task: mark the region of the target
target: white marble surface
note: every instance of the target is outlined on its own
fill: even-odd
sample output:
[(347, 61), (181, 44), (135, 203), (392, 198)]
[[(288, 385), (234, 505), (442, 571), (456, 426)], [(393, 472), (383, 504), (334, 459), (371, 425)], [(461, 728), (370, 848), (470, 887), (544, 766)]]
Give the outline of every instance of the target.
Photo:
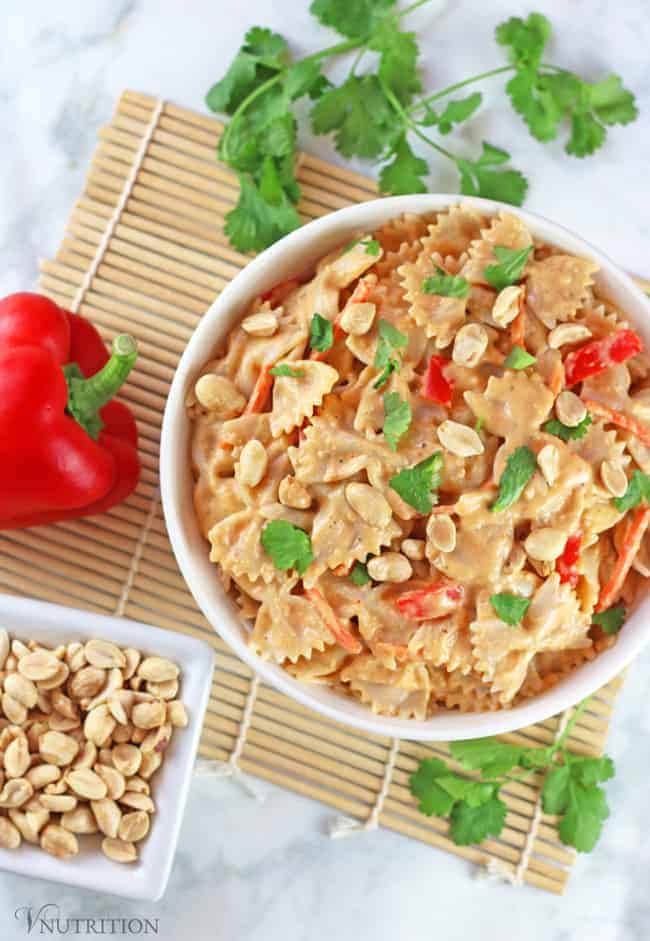
[[(646, 941), (650, 927), (650, 902), (646, 888), (650, 861), (650, 824), (646, 806), (650, 721), (645, 700), (650, 653), (633, 667), (618, 708), (609, 746), (618, 766), (618, 776), (609, 788), (613, 812), (597, 851), (578, 862), (567, 896), (561, 901), (540, 892), (478, 882), (466, 864), (387, 832), (332, 843), (323, 834), (330, 810), (269, 787), (267, 803), (259, 806), (229, 782), (200, 779), (194, 785), (170, 886), (164, 900), (156, 906), (140, 905), (0, 874), (0, 937), (9, 941), (27, 936), (24, 922), (14, 921), (14, 909), (57, 901), (66, 916), (158, 917), (160, 938), (320, 941), (333, 936), (340, 941), (442, 938), (455, 941), (474, 936), (489, 941), (516, 935), (528, 941)], [(3, 0), (4, 41), (0, 70), (0, 126), (4, 128), (0, 166), (0, 294), (34, 285), (39, 257), (51, 255), (60, 239), (67, 214), (78, 191), (101, 124), (108, 120), (119, 92), (127, 87), (164, 96), (188, 107), (201, 108), (204, 90), (220, 75), (246, 27), (258, 22), (284, 31), (302, 52), (331, 41), (313, 26), (303, 0), (59, 0)], [(650, 275), (648, 216), (650, 136), (650, 13), (644, 0), (546, 0), (532, 4), (518, 0), (435, 2), (414, 14), (413, 22), (423, 38), (427, 83), (440, 85), (501, 63), (501, 54), (490, 38), (493, 26), (506, 16), (538, 9), (550, 15), (556, 27), (553, 57), (594, 77), (608, 68), (621, 72), (638, 96), (643, 115), (632, 128), (612, 130), (606, 149), (592, 161), (569, 160), (557, 145), (543, 147), (530, 139), (504, 102), (500, 78), (485, 87), (488, 106), (462, 144), (468, 151), (483, 137), (511, 150), (514, 161), (533, 181), (527, 205), (575, 229), (627, 267)], [(450, 189), (454, 178), (444, 166), (436, 168), (431, 188)], [(334, 153), (321, 139), (318, 153), (331, 157)]]

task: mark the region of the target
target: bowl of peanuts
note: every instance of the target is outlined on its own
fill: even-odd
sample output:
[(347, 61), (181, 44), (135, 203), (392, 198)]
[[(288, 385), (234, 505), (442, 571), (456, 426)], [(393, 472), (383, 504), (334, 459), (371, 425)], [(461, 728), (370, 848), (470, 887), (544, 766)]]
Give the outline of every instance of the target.
[(211, 683), (213, 664), (212, 648), (200, 640), (120, 618), (113, 618), (41, 602), (0, 595), (0, 865), (1, 869), (132, 898), (154, 900), (162, 896), (170, 874)]
[[(511, 368), (514, 388), (525, 385), (525, 370), (535, 361), (518, 334), (528, 296), (535, 300), (533, 287), (520, 274), (499, 284), (483, 279), (489, 268), (499, 269), (499, 264), (482, 266), (477, 277), (464, 268), (473, 234), (457, 252), (443, 246), (464, 236), (462, 225), (441, 231), (437, 221), (460, 204), (466, 220), (477, 214), (484, 221), (479, 227), (486, 260), (496, 262), (522, 251), (520, 244), (490, 241), (489, 231), (506, 213), (510, 230), (526, 229), (524, 256), (539, 266), (553, 255), (571, 258), (586, 271), (585, 281), (620, 312), (620, 333), (648, 349), (650, 328), (648, 300), (625, 272), (585, 240), (548, 219), (494, 201), (437, 194), (424, 194), (381, 199), (345, 208), (311, 222), (282, 239), (253, 260), (226, 287), (199, 323), (181, 358), (168, 397), (162, 429), (160, 468), (162, 502), (173, 550), (189, 588), (207, 619), (239, 656), (267, 682), (295, 700), (329, 718), (378, 735), (433, 741), (467, 739), (508, 732), (546, 719), (576, 704), (618, 675), (650, 639), (650, 601), (647, 593), (621, 599), (619, 575), (629, 572), (631, 537), (622, 533), (623, 551), (619, 551), (612, 535), (609, 569), (602, 578), (592, 578), (596, 599), (584, 604), (585, 568), (567, 573), (569, 578), (582, 579), (578, 592), (555, 566), (575, 544), (546, 521), (546, 531), (532, 532), (530, 519), (521, 535), (513, 523), (508, 550), (502, 558), (518, 563), (516, 578), (509, 571), (476, 589), (471, 580), (482, 565), (482, 554), (489, 560), (503, 528), (494, 537), (485, 537), (485, 554), (479, 538), (463, 560), (468, 577), (456, 576), (453, 584), (441, 560), (455, 552), (458, 558), (456, 523), (447, 515), (436, 515), (425, 498), (425, 510), (432, 515), (426, 529), (397, 509), (395, 495), (386, 492), (392, 487), (401, 498), (404, 494), (390, 480), (399, 464), (401, 446), (388, 440), (388, 405), (394, 408), (392, 430), (405, 418), (398, 411), (405, 406), (396, 390), (383, 395), (384, 439), (374, 427), (360, 433), (345, 415), (345, 402), (337, 413), (327, 399), (343, 399), (333, 363), (345, 363), (341, 355), (336, 359), (337, 341), (353, 354), (350, 373), (361, 389), (361, 369), (367, 369), (368, 399), (383, 381), (386, 389), (398, 389), (397, 381), (408, 382), (398, 374), (400, 358), (424, 323), (430, 295), (442, 296), (441, 315), (457, 307), (459, 296), (452, 293), (477, 288), (475, 312), (456, 337), (453, 330), (444, 336), (426, 333), (423, 362), (429, 365), (415, 374), (423, 398), (443, 408), (430, 422), (430, 440), (422, 433), (422, 455), (431, 455), (431, 448), (441, 449), (450, 468), (467, 468), (462, 462), (483, 455), (484, 416), (473, 411), (472, 417), (459, 424), (460, 413), (453, 414), (443, 367), (459, 349), (462, 331), (467, 371), (488, 347), (488, 335), (511, 337), (514, 361), (499, 347), (500, 360), (492, 376), (499, 379)], [(552, 457), (573, 453), (566, 440), (545, 429), (556, 424), (572, 438), (574, 426), (593, 419), (585, 414), (586, 404), (568, 386), (580, 387), (565, 380), (564, 366), (576, 357), (574, 345), (592, 337), (591, 330), (572, 322), (577, 310), (541, 328), (548, 363), (559, 369), (530, 383), (541, 390), (539, 409), (546, 409), (536, 428), (545, 422), (534, 442), (522, 409), (513, 438), (533, 442), (539, 453), (528, 447), (517, 448), (518, 458), (532, 461), (524, 476), (525, 482), (533, 478), (552, 489)], [(386, 279), (385, 291), (394, 290), (385, 271), (391, 263), (387, 256), (400, 254), (404, 246), (394, 234), (396, 220), (425, 220), (410, 247), (416, 250), (419, 238), (423, 245), (433, 217), (439, 240), (428, 278), (405, 288), (406, 280), (401, 281), (402, 296), (394, 305), (410, 303), (413, 327), (402, 326), (402, 332), (384, 319), (391, 313), (375, 313), (375, 304), (366, 296), (365, 287)], [(429, 624), (442, 623), (444, 616), (466, 604), (468, 616), (462, 630), (466, 642), (457, 648), (456, 666), (448, 666), (443, 642), (439, 649), (433, 628), (428, 636), (436, 652), (427, 661), (421, 646), (413, 656), (403, 637), (416, 644)], [(485, 532), (496, 532), (487, 525), (496, 519), (501, 485), (506, 478), (504, 449), (499, 447), (498, 415), (487, 416), (488, 431), (495, 439), (487, 476), (480, 477), (474, 491), (478, 501), (488, 497), (495, 502), (484, 508)], [(367, 465), (354, 465), (355, 452), (339, 458), (353, 468), (345, 481), (344, 498), (334, 495), (340, 469), (331, 467), (330, 454), (340, 455), (337, 431), (358, 442), (357, 454), (367, 447), (384, 447), (377, 460), (386, 466), (384, 478), (374, 485)], [(629, 482), (616, 462), (591, 456), (596, 465), (585, 472), (598, 489), (598, 497), (616, 524), (620, 519), (611, 508), (612, 495), (620, 501)], [(370, 537), (362, 546), (364, 554), (341, 558), (341, 542), (324, 536), (324, 523), (316, 535), (315, 515), (325, 522), (324, 502), (340, 509), (339, 518), (327, 517), (331, 532), (345, 530), (347, 549), (364, 533), (397, 534), (373, 545)], [(628, 446), (621, 421), (629, 417), (598, 401), (598, 394), (588, 397), (600, 440), (609, 442), (617, 433), (604, 427), (615, 418), (622, 432), (615, 446), (621, 451)], [(607, 607), (612, 606), (611, 618), (616, 614), (615, 601), (624, 600), (629, 610), (622, 631), (618, 622), (604, 632), (591, 617), (602, 616), (601, 600), (611, 594)], [(553, 595), (577, 615), (555, 616), (552, 644), (542, 630), (532, 646), (533, 625), (521, 618), (549, 618), (560, 606), (549, 596)], [(358, 604), (376, 604), (369, 614), (386, 611), (390, 599), (391, 614), (382, 621), (384, 644), (373, 642), (371, 616), (362, 626)], [(564, 303), (563, 290), (571, 291), (571, 279), (549, 276), (537, 297), (537, 302), (553, 289), (558, 305)], [(546, 589), (528, 615), (498, 614), (495, 603), (519, 604), (526, 612), (543, 585)], [(547, 674), (526, 670), (538, 651), (562, 654), (561, 667), (555, 670), (553, 657), (538, 657)], [(329, 265), (334, 271), (342, 294), (334, 302), (320, 273)], [(301, 327), (308, 317), (307, 342), (297, 353), (290, 334), (296, 319)], [(247, 440), (235, 440), (237, 419), (258, 419)], [(440, 511), (449, 509), (460, 519), (456, 506), (461, 487), (449, 497), (442, 486)], [(650, 508), (640, 507), (636, 516), (642, 526), (631, 535), (640, 539), (649, 524)], [(295, 391), (297, 379), (315, 407), (304, 421), (304, 403)], [(268, 468), (281, 466), (282, 441), (291, 466), (274, 475)], [(605, 334), (611, 329), (608, 312), (594, 314)], [(303, 638), (315, 629), (324, 646), (308, 646)], [(371, 486), (384, 488), (376, 507), (369, 505)], [(271, 429), (263, 448), (257, 438), (263, 437), (260, 412)], [(210, 412), (217, 404), (224, 412), (223, 420), (210, 423)], [(414, 269), (426, 250), (421, 246), (417, 264), (407, 252), (405, 269)], [(275, 298), (276, 289), (288, 284), (296, 294)], [(514, 583), (530, 586), (530, 595), (520, 594), (512, 593)], [(315, 385), (329, 383), (319, 401), (313, 397)], [(195, 431), (202, 418), (207, 431), (200, 442)], [(624, 463), (630, 475), (637, 459), (624, 457)], [(423, 470), (414, 457), (406, 471)], [(487, 311), (481, 312), (480, 298), (490, 297)], [(263, 505), (256, 496), (256, 486), (270, 503)], [(515, 698), (515, 678), (523, 690), (522, 698)], [(294, 617), (293, 635), (282, 629)], [(229, 447), (233, 455), (230, 467), (224, 453)], [(532, 520), (535, 530), (541, 530), (541, 517)], [(477, 399), (471, 391), (465, 392), (465, 402)], [(303, 304), (302, 321), (296, 311), (297, 302)], [(268, 344), (269, 364), (264, 358), (263, 344)], [(412, 430), (403, 439), (407, 451)], [(600, 533), (594, 530), (595, 540), (582, 548), (590, 549)], [(572, 624), (580, 628), (581, 636), (571, 632)], [(525, 399), (537, 408), (536, 396)], [(509, 552), (518, 549), (518, 562)], [(425, 408), (419, 400), (412, 410)], [(474, 625), (480, 636), (475, 644)], [(228, 402), (222, 390), (230, 389)], [(225, 440), (232, 428), (233, 440)], [(394, 610), (403, 616), (399, 624)], [(321, 555), (325, 545), (329, 557)], [(368, 336), (376, 345), (369, 348)], [(244, 530), (245, 520), (252, 524)]]

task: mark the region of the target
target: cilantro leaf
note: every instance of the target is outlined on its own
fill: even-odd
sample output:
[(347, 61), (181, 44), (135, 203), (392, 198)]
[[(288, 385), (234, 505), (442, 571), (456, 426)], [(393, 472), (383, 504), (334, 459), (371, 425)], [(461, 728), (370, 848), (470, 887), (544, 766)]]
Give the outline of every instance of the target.
[(520, 446), (514, 450), (508, 458), (505, 469), (499, 483), (499, 494), (497, 499), (490, 509), (494, 512), (502, 511), (514, 503), (521, 495), (526, 485), (534, 473), (536, 466), (536, 459), (534, 453), (526, 446)]
[(591, 623), (600, 626), (604, 633), (611, 635), (618, 633), (624, 623), (626, 615), (626, 609), (623, 604), (614, 606), (593, 615)]
[(428, 514), (437, 502), (437, 496), (435, 492), (440, 485), (443, 462), (443, 456), (441, 451), (437, 451), (412, 467), (403, 469), (389, 479), (389, 486), (408, 504), (421, 513)]
[(401, 399), (397, 392), (385, 393), (383, 398), (384, 410), (383, 433), (391, 450), (396, 451), (399, 441), (408, 430), (411, 424), (412, 414), (409, 403)]
[(426, 192), (426, 186), (423, 179), (428, 173), (429, 168), (426, 162), (414, 154), (409, 145), (405, 134), (400, 134), (393, 144), (391, 152), (392, 162), (386, 164), (382, 167), (379, 177), (379, 186), (382, 193), (389, 193), (395, 195)]
[(548, 772), (545, 778), (541, 793), (544, 813), (552, 814), (562, 814), (566, 809), (569, 799), (570, 770), (568, 764), (554, 766)]
[(445, 789), (441, 787), (438, 778), (448, 778), (450, 772), (443, 760), (436, 758), (429, 758), (420, 761), (417, 771), (410, 777), (409, 781), (411, 793), (419, 800), (419, 811), (426, 815), (448, 816), (454, 804), (454, 797)]
[(593, 757), (578, 757), (570, 756), (569, 763), (571, 778), (584, 787), (590, 787), (595, 785), (600, 782), (604, 782), (614, 777), (615, 773), (614, 764), (609, 756)]
[(623, 87), (621, 77), (611, 74), (606, 78), (590, 86), (590, 101), (594, 112), (598, 119), (607, 125), (619, 124), (623, 125), (633, 122), (638, 116), (638, 111), (633, 94)]
[(350, 572), (349, 577), (352, 582), (358, 586), (362, 586), (370, 582), (371, 578), (367, 570), (367, 566), (363, 563), (356, 561)]
[(437, 784), (450, 794), (456, 800), (461, 800), (465, 802), (471, 807), (478, 807), (490, 800), (494, 792), (494, 785), (489, 783), (467, 779), (455, 774), (438, 777)]
[(333, 326), (331, 322), (317, 313), (314, 313), (311, 322), (309, 347), (320, 352), (325, 352), (332, 347), (334, 340)]
[(553, 93), (554, 87), (546, 76), (540, 76), (534, 68), (524, 68), (516, 73), (506, 84), (506, 91), (516, 112), (521, 115), (533, 136), (544, 143), (553, 140), (557, 135), (558, 128), (564, 116), (566, 108), (561, 106)]
[(642, 502), (650, 503), (650, 476), (637, 469), (633, 473), (626, 490), (622, 497), (614, 498), (613, 503), (620, 512), (624, 512), (637, 506)]
[(211, 110), (220, 113), (232, 114), (248, 95), (284, 67), (287, 43), (284, 37), (265, 28), (253, 27), (246, 34), (244, 43), (235, 56), (224, 77), (210, 88), (206, 96), (206, 103)]
[(261, 535), (261, 540), (264, 550), (271, 558), (276, 568), (280, 570), (295, 568), (299, 575), (303, 575), (314, 559), (310, 537), (308, 533), (285, 520), (275, 520), (266, 524)]
[(375, 257), (379, 256), (381, 250), (381, 246), (379, 241), (375, 239), (367, 239), (360, 242), (365, 248), (365, 253), (371, 256)]
[(532, 244), (524, 249), (511, 249), (505, 246), (496, 245), (493, 250), (498, 264), (488, 265), (484, 270), (485, 279), (499, 292), (506, 287), (517, 283), (521, 278), (526, 264), (533, 250)]
[(379, 22), (368, 45), (370, 49), (380, 53), (378, 74), (381, 81), (391, 89), (398, 101), (405, 105), (410, 103), (414, 94), (423, 89), (417, 72), (417, 63), (418, 49), (415, 34), (411, 32), (402, 32), (397, 30), (393, 18), (387, 17)]
[(475, 430), (477, 434), (481, 434), (480, 433), (484, 427), (485, 421), (484, 417), (479, 416), (476, 421), (475, 426)]
[(557, 419), (551, 419), (542, 426), (542, 430), (557, 437), (566, 442), (570, 440), (580, 440), (586, 435), (592, 422), (591, 416), (588, 413), (583, 420), (576, 427), (571, 427), (564, 424)]
[(270, 375), (278, 377), (282, 377), (299, 378), (304, 376), (304, 371), (299, 369), (295, 369), (285, 362), (272, 367), (269, 371)]
[(590, 852), (595, 846), (600, 836), (603, 824), (609, 815), (609, 810), (604, 792), (600, 787), (584, 787), (578, 784), (571, 783), (569, 791), (569, 800), (565, 814), (560, 823), (559, 830), (560, 837), (565, 844), (573, 846), (580, 852)]
[(531, 13), (525, 21), (518, 17), (512, 17), (496, 27), (496, 40), (500, 44), (508, 47), (510, 61), (517, 66), (530, 66), (537, 67), (551, 32), (551, 25), (546, 17), (538, 13)]
[(470, 289), (469, 282), (461, 276), (455, 276), (447, 274), (441, 267), (436, 266), (437, 274), (424, 279), (422, 283), (422, 289), (423, 293), (456, 298), (464, 298), (468, 297)]
[(522, 204), (528, 187), (527, 179), (516, 169), (495, 170), (494, 167), (501, 165), (509, 160), (510, 154), (483, 141), (482, 155), (475, 161), (460, 158), (456, 159), (461, 181), (461, 191), (464, 195), (477, 196), (497, 200), (518, 206)]
[(316, 134), (335, 132), (335, 145), (343, 156), (378, 157), (390, 143), (394, 133), (400, 125), (400, 119), (387, 100), (377, 75), (351, 76), (341, 86), (330, 88), (320, 97), (311, 110), (312, 125)]
[(372, 33), (379, 21), (395, 4), (395, 0), (334, 0), (313, 0), (309, 11), (324, 25), (332, 28), (342, 35), (355, 39), (362, 38)]
[(469, 770), (480, 770), (483, 776), (487, 778), (501, 776), (520, 764), (522, 752), (521, 748), (501, 741), (493, 737), (481, 738), (483, 739), (462, 740), (450, 743), (451, 756)]
[[(296, 209), (280, 185), (276, 170), (271, 163), (267, 163), (266, 184), (263, 179), (258, 187), (248, 174), (240, 174), (240, 195), (236, 207), (225, 216), (224, 232), (234, 247), (241, 252), (259, 251), (300, 226), (300, 218)], [(272, 192), (273, 202), (268, 198)]]
[(307, 95), (314, 100), (321, 96), (330, 85), (329, 81), (321, 72), (319, 63), (310, 59), (305, 59), (292, 64), (287, 71), (284, 80), (285, 87), (288, 97), (293, 101)]
[(503, 828), (507, 811), (507, 805), (499, 798), (496, 791), (489, 800), (477, 806), (472, 806), (466, 801), (457, 802), (451, 812), (451, 837), (457, 845), (469, 845), (482, 842), (488, 835), (499, 836)]
[(409, 339), (388, 321), (381, 319), (378, 324), (379, 339), (373, 364), (376, 369), (383, 370), (378, 378), (373, 384), (373, 388), (379, 389), (385, 384), (392, 373), (399, 370), (401, 365), (401, 360), (394, 355), (399, 350), (407, 346)]
[(437, 124), (439, 132), (443, 135), (450, 133), (454, 126), (467, 120), (476, 112), (482, 103), (483, 97), (480, 92), (476, 92), (463, 99), (450, 100), (443, 112), (439, 116), (435, 116), (435, 120), (431, 122), (431, 112), (429, 116), (428, 122)]
[(504, 362), (504, 367), (516, 370), (522, 370), (536, 363), (536, 357), (533, 356), (520, 346), (515, 344)]
[(503, 592), (492, 595), (490, 599), (491, 604), (500, 620), (511, 626), (517, 626), (525, 615), (531, 603), (530, 599)]

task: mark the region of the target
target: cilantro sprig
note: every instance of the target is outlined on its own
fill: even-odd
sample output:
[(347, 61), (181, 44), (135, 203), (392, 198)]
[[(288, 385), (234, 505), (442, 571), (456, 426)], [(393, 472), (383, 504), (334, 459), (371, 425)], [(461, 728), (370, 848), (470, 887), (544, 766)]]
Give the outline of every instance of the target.
[(518, 500), (536, 468), (536, 457), (528, 446), (520, 446), (513, 451), (508, 458), (504, 471), (499, 482), (499, 491), (497, 499), (490, 509), (494, 512), (502, 511)]
[[(450, 818), (450, 837), (458, 845), (479, 844), (488, 836), (498, 837), (504, 828), (507, 806), (500, 796), (501, 789), (510, 783), (523, 780), (535, 772), (546, 772), (541, 794), (543, 812), (560, 816), (558, 829), (561, 841), (583, 852), (589, 852), (595, 847), (609, 813), (605, 792), (600, 785), (614, 776), (614, 765), (609, 757), (582, 757), (571, 752), (567, 746), (572, 729), (588, 705), (587, 699), (577, 707), (558, 741), (546, 747), (522, 747), (491, 738), (452, 742), (450, 746), (451, 757), (461, 765), (464, 773), (455, 772), (442, 758), (424, 758), (410, 779), (410, 790), (423, 814)], [(478, 772), (480, 777), (470, 777), (466, 772)]]
[(639, 470), (635, 470), (632, 475), (625, 492), (622, 497), (614, 498), (613, 503), (620, 512), (625, 512), (636, 507), (642, 502), (650, 504), (650, 475), (646, 474)]
[(401, 356), (398, 352), (407, 346), (409, 339), (388, 321), (381, 319), (378, 323), (378, 331), (379, 337), (375, 357), (373, 364), (375, 368), (381, 370), (380, 374), (373, 384), (373, 388), (380, 389), (385, 385), (392, 373), (398, 371), (401, 367)]
[[(233, 246), (241, 251), (260, 250), (298, 226), (300, 189), (295, 174), (297, 139), (296, 103), (309, 97), (311, 128), (318, 134), (332, 134), (338, 151), (345, 157), (361, 157), (380, 162), (379, 181), (381, 192), (396, 194), (426, 191), (431, 169), (420, 148), (452, 162), (458, 171), (461, 192), (521, 205), (529, 184), (521, 172), (508, 166), (509, 152), (485, 141), (480, 154), (473, 157), (450, 149), (441, 142), (480, 111), (483, 98), (477, 90), (456, 98), (454, 92), (501, 74), (510, 76), (505, 89), (516, 112), (522, 116), (532, 135), (542, 142), (554, 139), (565, 121), (571, 128), (565, 151), (579, 158), (595, 152), (604, 142), (609, 127), (634, 121), (637, 115), (634, 98), (616, 74), (589, 83), (571, 71), (546, 62), (542, 57), (552, 32), (549, 21), (540, 14), (510, 18), (496, 28), (496, 43), (506, 51), (509, 63), (424, 94), (418, 67), (418, 37), (402, 27), (406, 15), (429, 0), (418, 0), (399, 10), (395, 0), (313, 0), (310, 10), (322, 26), (339, 32), (339, 40), (300, 59), (293, 59), (286, 37), (258, 25), (250, 29), (224, 76), (209, 91), (205, 99), (210, 110), (231, 116), (219, 143), (218, 157), (238, 174), (241, 190), (238, 204), (227, 215), (225, 231)], [(322, 71), (331, 60), (347, 55), (356, 57), (344, 80), (335, 86)], [(417, 154), (413, 148), (414, 138), (419, 142)]]
[(266, 524), (261, 535), (262, 546), (276, 568), (283, 571), (295, 568), (299, 575), (303, 575), (314, 559), (310, 536), (305, 531), (285, 520), (273, 520)]
[(316, 312), (312, 318), (310, 329), (310, 337), (309, 344), (310, 348), (319, 352), (324, 352), (328, 350), (332, 347), (334, 340), (333, 327), (332, 322), (323, 317)]
[(441, 451), (437, 451), (412, 467), (402, 469), (389, 479), (389, 486), (408, 504), (422, 514), (428, 514), (437, 503), (437, 496), (436, 492), (440, 485), (444, 459)]
[(496, 245), (493, 250), (498, 263), (487, 266), (484, 270), (484, 274), (488, 282), (499, 291), (506, 287), (517, 283), (521, 278), (527, 261), (533, 250), (532, 244), (522, 249), (511, 249), (505, 246)]
[(578, 425), (572, 427), (564, 424), (557, 419), (552, 419), (548, 421), (542, 426), (542, 430), (558, 437), (565, 442), (572, 440), (580, 440), (587, 434), (592, 422), (591, 416), (587, 414)]
[(412, 418), (411, 408), (408, 402), (402, 399), (397, 392), (385, 393), (383, 399), (384, 412), (383, 433), (391, 450), (396, 451), (400, 440), (409, 429)]
[(449, 275), (441, 267), (436, 266), (436, 275), (425, 278), (422, 283), (422, 293), (455, 298), (463, 299), (468, 297), (470, 289), (469, 283), (464, 277), (460, 276)]

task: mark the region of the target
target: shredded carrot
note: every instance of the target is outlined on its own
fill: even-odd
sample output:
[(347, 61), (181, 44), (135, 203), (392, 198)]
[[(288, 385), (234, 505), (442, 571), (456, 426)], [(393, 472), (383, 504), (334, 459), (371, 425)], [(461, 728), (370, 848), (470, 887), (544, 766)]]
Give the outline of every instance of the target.
[(601, 589), (596, 609), (599, 612), (609, 608), (619, 595), (626, 577), (639, 550), (645, 533), (650, 523), (650, 507), (642, 506), (635, 511), (630, 525), (622, 545), (616, 562), (609, 579)]
[(245, 408), (244, 413), (248, 414), (261, 412), (266, 404), (269, 395), (274, 381), (273, 377), (270, 373), (271, 365), (264, 365), (261, 369), (251, 396)]
[(335, 576), (341, 577), (349, 575), (352, 567), (351, 563), (343, 563), (331, 570)]
[(313, 588), (305, 590), (305, 596), (310, 600), (329, 629), (334, 636), (338, 644), (351, 653), (357, 654), (361, 652), (362, 646), (360, 640), (351, 634), (338, 619), (335, 613), (322, 594), (318, 589)]
[(564, 377), (564, 367), (562, 361), (558, 360), (555, 364), (548, 383), (549, 389), (556, 398), (563, 389), (565, 380)]
[(643, 443), (650, 447), (650, 429), (648, 428), (632, 416), (590, 399), (583, 399), (584, 403), (590, 413), (602, 417), (607, 421), (625, 430), (629, 431)]
[(518, 346), (525, 350), (525, 315), (523, 309), (520, 312), (510, 324), (510, 337), (513, 346)]
[(222, 440), (218, 442), (218, 448), (226, 451), (230, 451), (234, 450), (234, 445), (230, 442)]

